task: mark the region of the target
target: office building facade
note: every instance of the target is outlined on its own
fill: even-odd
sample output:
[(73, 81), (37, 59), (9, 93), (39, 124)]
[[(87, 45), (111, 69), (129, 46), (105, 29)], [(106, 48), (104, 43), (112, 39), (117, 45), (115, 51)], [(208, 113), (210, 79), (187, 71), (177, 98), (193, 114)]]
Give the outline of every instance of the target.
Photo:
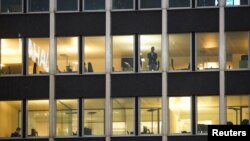
[(197, 141), (207, 141), (207, 125), (228, 124), (240, 125), (249, 124), (250, 100), (250, 57), (250, 14), (250, 0), (244, 0), (0, 0), (0, 140), (13, 140), (64, 141), (70, 140), (101, 141), (180, 141), (184, 140)]

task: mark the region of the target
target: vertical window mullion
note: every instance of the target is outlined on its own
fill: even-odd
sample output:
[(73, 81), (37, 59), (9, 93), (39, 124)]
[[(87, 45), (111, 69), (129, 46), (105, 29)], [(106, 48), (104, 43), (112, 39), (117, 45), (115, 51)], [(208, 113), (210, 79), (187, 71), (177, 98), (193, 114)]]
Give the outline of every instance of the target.
[(134, 118), (135, 122), (134, 124), (136, 124), (134, 126), (135, 130), (135, 134), (136, 136), (139, 135), (139, 126), (140, 128), (139, 117), (140, 113), (139, 112), (139, 99), (140, 98), (136, 97), (134, 99), (135, 104), (133, 105), (135, 106), (134, 113), (135, 113), (134, 116), (135, 120)]
[(192, 52), (191, 53), (192, 57), (191, 55), (192, 60), (191, 64), (192, 66), (192, 70), (190, 71), (195, 71), (196, 69), (197, 58), (196, 45), (196, 36), (194, 32), (192, 32), (191, 35), (191, 48)]
[(25, 38), (22, 38), (22, 73), (23, 75), (27, 75), (27, 64), (28, 62), (27, 55), (28, 57), (27, 53), (28, 55), (27, 44), (27, 38), (23, 37)]
[(79, 74), (81, 74), (85, 71), (87, 70), (83, 70), (83, 62), (84, 58), (82, 57), (84, 57), (84, 53), (82, 52), (84, 52), (83, 37), (79, 36), (78, 39), (79, 37), (78, 44), (78, 48), (79, 62), (78, 60), (79, 64), (78, 66), (79, 72)]
[(79, 112), (78, 116), (79, 120), (78, 118), (78, 135), (79, 137), (83, 136), (82, 131), (82, 127), (84, 127), (83, 124), (83, 100), (84, 99), (80, 98), (78, 100), (78, 114)]
[(134, 71), (137, 72), (138, 72), (139, 68), (138, 70), (139, 66), (138, 67), (139, 56), (139, 36), (140, 35), (136, 34), (135, 35), (134, 41), (135, 39), (134, 44), (134, 59), (135, 57), (134, 62), (135, 65), (134, 66)]
[(197, 112), (198, 114), (197, 109), (197, 100), (195, 96), (192, 96), (191, 103), (192, 103), (191, 107), (192, 111), (191, 109), (192, 117), (192, 122), (191, 120), (192, 124), (192, 134), (197, 134), (196, 131), (196, 127), (198, 123), (197, 116)]
[(25, 138), (27, 136), (26, 133), (28, 129), (28, 122), (25, 121), (28, 121), (28, 115), (27, 117), (28, 113), (27, 104), (27, 100), (23, 99), (22, 102), (22, 125), (21, 123), (22, 127), (22, 130), (21, 128), (22, 134), (22, 138)]

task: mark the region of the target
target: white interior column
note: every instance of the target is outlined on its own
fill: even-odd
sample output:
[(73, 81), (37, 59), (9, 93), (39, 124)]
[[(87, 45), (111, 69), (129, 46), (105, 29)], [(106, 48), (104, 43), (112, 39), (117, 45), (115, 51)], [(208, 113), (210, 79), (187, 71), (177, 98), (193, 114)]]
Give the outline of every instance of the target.
[(219, 52), (220, 76), (220, 93), (219, 104), (219, 108), (220, 124), (226, 124), (226, 113), (225, 96), (225, 61), (226, 63), (225, 56), (225, 50), (226, 52), (225, 43), (225, 2), (226, 4), (225, 0), (220, 0), (219, 15)]
[(111, 97), (110, 99), (111, 93), (111, 76), (110, 74), (112, 70), (111, 68), (112, 64), (111, 53), (111, 6), (112, 0), (106, 0), (106, 44), (105, 42), (106, 46), (106, 85), (105, 108), (105, 133), (106, 141), (110, 141), (111, 133), (112, 126), (111, 125), (112, 116), (111, 111)]

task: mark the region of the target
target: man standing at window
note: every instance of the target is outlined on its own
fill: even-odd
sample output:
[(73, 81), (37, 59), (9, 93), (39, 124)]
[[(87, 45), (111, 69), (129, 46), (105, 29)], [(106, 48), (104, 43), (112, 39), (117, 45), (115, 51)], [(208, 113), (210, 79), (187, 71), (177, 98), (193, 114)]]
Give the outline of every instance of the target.
[(148, 60), (149, 70), (152, 71), (156, 70), (157, 60), (156, 62), (157, 58), (157, 53), (154, 52), (155, 49), (153, 45), (151, 48), (151, 52), (149, 54), (148, 52), (147, 58), (148, 56)]
[(21, 133), (21, 128), (18, 127), (18, 129), (17, 127), (15, 132), (11, 134), (11, 137), (21, 137), (20, 131)]

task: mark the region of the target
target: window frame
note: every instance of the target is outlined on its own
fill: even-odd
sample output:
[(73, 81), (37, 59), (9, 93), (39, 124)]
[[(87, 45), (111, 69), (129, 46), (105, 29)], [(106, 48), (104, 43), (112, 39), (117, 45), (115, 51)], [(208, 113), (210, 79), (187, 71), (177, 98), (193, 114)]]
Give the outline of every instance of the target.
[[(82, 66), (80, 66), (82, 70), (82, 74), (86, 74), (86, 75), (90, 74), (88, 75), (95, 74), (105, 74), (106, 72), (106, 40), (105, 35), (98, 35), (94, 36), (96, 35), (92, 35), (90, 36), (81, 36), (82, 40), (82, 47), (81, 45), (82, 51), (82, 55), (81, 59), (82, 63)], [(104, 68), (103, 72), (89, 72), (85, 71), (84, 65), (85, 59), (85, 38), (86, 38), (89, 37), (103, 37), (104, 39), (105, 44), (104, 45), (105, 50), (104, 59)]]
[(131, 9), (113, 9), (113, 1), (114, 1), (116, 0), (111, 0), (111, 11), (134, 11), (135, 9), (135, 1), (137, 0), (133, 0), (133, 8)]
[(17, 37), (19, 38), (0, 38), (0, 63), (1, 65), (1, 60), (2, 48), (1, 43), (2, 39), (12, 39), (21, 40), (21, 45), (22, 43), (21, 48), (21, 73), (19, 74), (1, 74), (0, 72), (0, 77), (5, 76), (23, 76), (24, 74), (24, 69), (23, 71), (24, 63), (27, 63), (23, 61), (24, 55), (23, 51), (24, 53), (24, 49), (23, 42), (24, 42), (23, 38)]
[(195, 8), (199, 9), (208, 8), (219, 8), (220, 6), (220, 1), (222, 0), (218, 0), (218, 5), (216, 6), (198, 6), (198, 0), (195, 0)]
[(162, 8), (162, 0), (161, 1), (161, 7), (155, 8), (141, 8), (141, 1), (143, 0), (138, 0), (138, 10), (161, 10)]
[[(80, 58), (80, 52), (79, 52), (81, 47), (80, 44), (80, 37), (78, 36), (55, 36), (55, 54), (54, 52), (55, 56), (55, 64), (54, 62), (55, 66), (54, 65), (55, 69), (55, 75), (79, 75), (80, 73), (79, 68), (80, 70), (81, 65), (80, 67), (81, 56)], [(70, 73), (66, 72), (58, 72), (56, 69), (56, 68), (58, 64), (58, 56), (57, 58), (58, 54), (57, 55), (58, 51), (58, 38), (73, 38), (76, 37), (77, 39), (77, 52), (78, 58), (77, 56), (78, 62), (78, 66), (76, 72), (68, 72)]]
[[(105, 2), (104, 9), (94, 10), (86, 10), (85, 7), (85, 0), (83, 0), (82, 3), (82, 11), (85, 12), (105, 12), (106, 10), (106, 0), (103, 1)], [(111, 4), (112, 6), (112, 3)]]
[[(136, 44), (136, 38), (135, 34), (129, 34), (131, 35), (125, 34), (127, 35), (111, 35), (111, 67), (110, 65), (111, 69), (111, 74), (130, 74), (135, 73), (135, 69), (136, 71), (135, 67), (137, 67), (135, 63), (136, 52), (135, 48)], [(133, 70), (131, 71), (121, 71), (123, 70), (119, 71), (113, 71), (112, 68), (114, 63), (113, 62), (113, 37), (115, 36), (133, 36)]]
[(77, 0), (77, 10), (69, 10), (65, 11), (61, 10), (58, 10), (58, 4), (57, 6), (58, 1), (57, 3), (58, 0), (55, 0), (55, 7), (56, 5), (55, 9), (55, 13), (75, 13), (80, 12), (80, 0)]
[(190, 102), (189, 100), (190, 104), (190, 131), (191, 129), (190, 133), (170, 133), (170, 114), (169, 114), (168, 115), (168, 124), (167, 126), (169, 130), (168, 129), (168, 133), (169, 135), (173, 135), (176, 136), (174, 135), (181, 136), (191, 135), (195, 134), (193, 132), (193, 127), (194, 129), (193, 124), (193, 119), (194, 121), (193, 116), (194, 112), (193, 111), (193, 103), (192, 105), (193, 101), (192, 96), (169, 96), (168, 98), (167, 96), (168, 106), (168, 112), (167, 110), (168, 114), (170, 109), (170, 107), (169, 98), (173, 97), (175, 98), (182, 97), (180, 98), (186, 97), (190, 98)]
[[(222, 68), (220, 67), (224, 67), (224, 66), (220, 66), (220, 41), (221, 43), (220, 39), (219, 32), (195, 32), (195, 71), (198, 72), (215, 72), (220, 70)], [(218, 44), (218, 50), (217, 48), (218, 52), (218, 68), (208, 69), (205, 70), (204, 67), (202, 70), (198, 69), (198, 48), (199, 50), (198, 43), (198, 34), (199, 34), (201, 33), (209, 34), (212, 33), (216, 33), (218, 36), (218, 40), (217, 38)]]
[(50, 11), (50, 0), (47, 1), (49, 1), (49, 5), (48, 9), (49, 7), (48, 11), (30, 11), (29, 9), (29, 5), (30, 1), (33, 1), (31, 0), (27, 0), (26, 4), (27, 10), (26, 8), (27, 13), (35, 13), (33, 14), (40, 13), (49, 13)]
[[(189, 7), (170, 7), (170, 4), (168, 2), (168, 10), (182, 9), (192, 9), (192, 0), (188, 0), (190, 1), (190, 3)], [(170, 0), (167, 1), (169, 2)]]
[(190, 44), (189, 48), (190, 54), (189, 59), (190, 57), (189, 62), (190, 60), (190, 66), (189, 70), (171, 70), (170, 67), (170, 62), (169, 64), (170, 58), (170, 54), (169, 56), (170, 52), (170, 47), (169, 36), (167, 37), (168, 45), (167, 49), (168, 51), (168, 56), (167, 54), (168, 60), (167, 64), (168, 66), (168, 72), (172, 73), (175, 72), (191, 72), (192, 70), (192, 66), (193, 66), (192, 62), (193, 64), (192, 59), (193, 54), (192, 49), (193, 47), (192, 46), (193, 42), (192, 44), (192, 33), (170, 33), (170, 35), (173, 34), (171, 35), (176, 34), (174, 35), (181, 34), (189, 34), (190, 38), (189, 37)]
[[(136, 98), (134, 97), (111, 97), (111, 105), (110, 103), (111, 107), (111, 137), (127, 137), (136, 136), (135, 132), (136, 133), (137, 132), (136, 129), (136, 117), (138, 113), (136, 113), (136, 104), (135, 106), (136, 102), (135, 103)], [(113, 134), (113, 99), (132, 99), (133, 101), (133, 106), (132, 104), (133, 108), (133, 115), (134, 113), (133, 118), (133, 124), (134, 122), (133, 127), (134, 133), (132, 134)]]
[(225, 7), (249, 7), (250, 5), (250, 0), (248, 0), (248, 4), (246, 5), (227, 5), (227, 0), (225, 0)]
[(0, 14), (4, 14), (2, 15), (7, 14), (17, 14), (24, 13), (24, 2), (25, 1), (21, 0), (21, 11), (19, 12), (3, 12), (1, 11), (2, 9), (2, 0), (0, 0), (0, 10)]

